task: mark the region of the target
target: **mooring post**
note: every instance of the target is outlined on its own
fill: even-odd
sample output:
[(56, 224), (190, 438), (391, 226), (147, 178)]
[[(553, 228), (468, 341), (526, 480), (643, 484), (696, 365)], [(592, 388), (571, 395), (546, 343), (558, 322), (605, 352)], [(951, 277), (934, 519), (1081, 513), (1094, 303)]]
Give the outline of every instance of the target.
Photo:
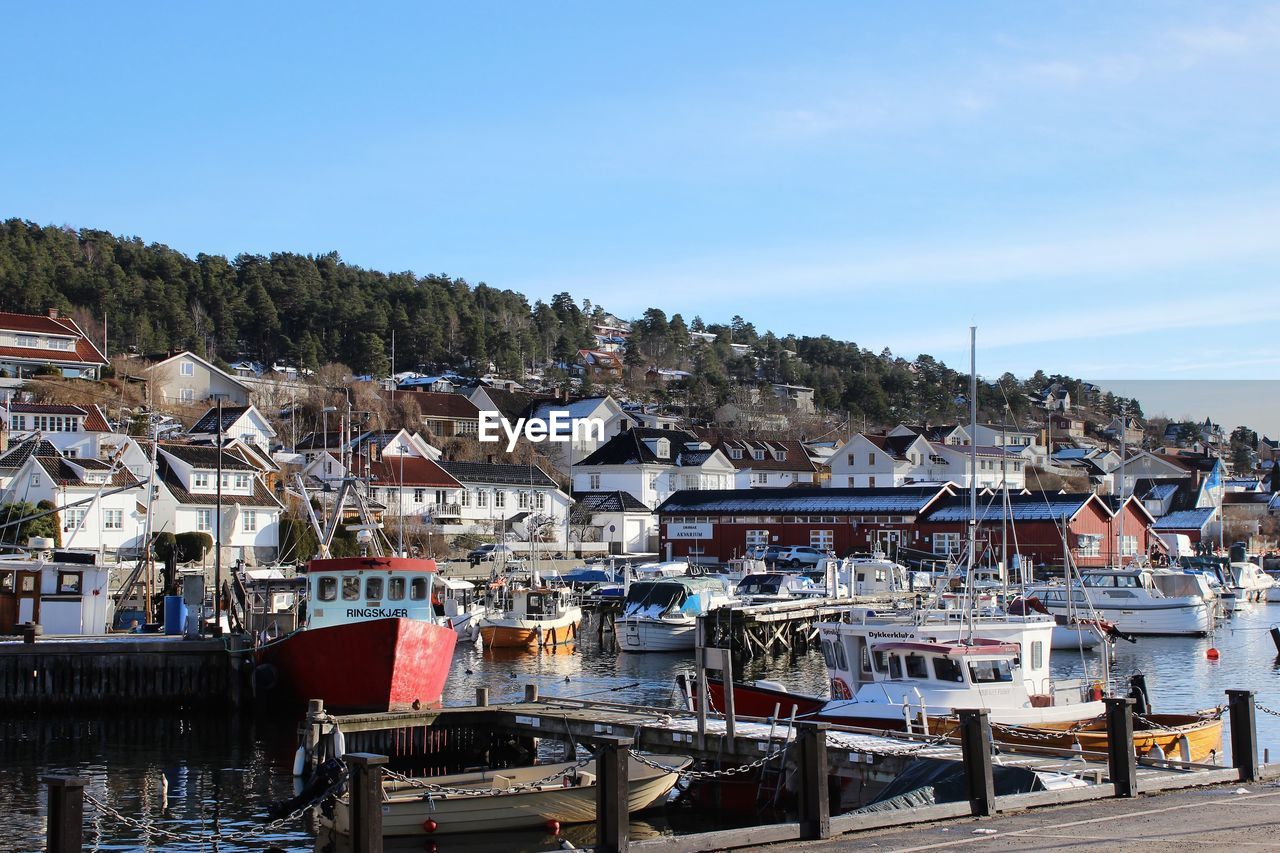
[(528, 703), (537, 702), (539, 697), (539, 689), (537, 684), (528, 684), (525, 686), (524, 701)]
[(51, 775), (42, 778), (48, 789), (47, 844), (47, 853), (78, 853), (82, 850), (84, 789), (89, 780), (72, 776)]
[(1232, 766), (1238, 769), (1240, 782), (1251, 782), (1256, 780), (1258, 772), (1258, 750), (1256, 728), (1255, 691), (1234, 689), (1227, 690), (1231, 738)]
[(488, 705), (489, 692), (487, 687), (476, 687), (476, 699), (475, 703), (477, 707), (484, 707)]
[(992, 757), (993, 742), (988, 711), (984, 709), (959, 709), (960, 731), (966, 795), (970, 803), (971, 814), (975, 816), (989, 816), (995, 813), (996, 809)]
[(325, 716), (323, 699), (311, 699), (308, 703), (308, 707), (306, 715), (308, 738), (306, 745), (306, 761), (308, 773), (315, 768), (319, 763), (319, 746), (322, 741), (323, 733), (323, 720)]
[(802, 840), (826, 839), (831, 835), (828, 790), (827, 733), (829, 727), (827, 723), (799, 722), (794, 723), (799, 748), (800, 761), (799, 776), (799, 819)]
[(387, 756), (364, 753), (352, 753), (343, 756), (349, 775), (349, 815), (351, 848), (354, 853), (383, 853), (382, 811), (383, 779), (382, 766), (388, 763)]
[(1105, 699), (1106, 713), (1109, 775), (1115, 788), (1115, 796), (1127, 798), (1137, 794), (1137, 765), (1134, 744), (1133, 709), (1134, 699), (1130, 697), (1110, 697)]
[(633, 739), (619, 736), (600, 736), (600, 745), (596, 753), (596, 843), (595, 850), (599, 853), (619, 853), (628, 849), (629, 809), (629, 755)]

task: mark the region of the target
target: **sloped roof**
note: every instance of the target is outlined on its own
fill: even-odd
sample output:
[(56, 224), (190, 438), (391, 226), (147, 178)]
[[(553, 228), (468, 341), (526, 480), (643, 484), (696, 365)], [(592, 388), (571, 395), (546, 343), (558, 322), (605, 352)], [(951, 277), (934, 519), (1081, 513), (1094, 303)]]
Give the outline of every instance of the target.
[(498, 463), (448, 462), (439, 462), (439, 467), (461, 484), (481, 483), (486, 484), (534, 487), (556, 487), (555, 481), (538, 466)]
[(581, 507), (591, 512), (650, 512), (649, 508), (630, 493), (624, 490), (575, 493), (574, 497)]
[(952, 494), (946, 487), (862, 488), (816, 488), (737, 490), (692, 490), (675, 492), (654, 511), (664, 514), (692, 512), (697, 513), (787, 514), (861, 514), (912, 515), (918, 513), (941, 496)]
[(19, 469), (32, 455), (45, 456), (60, 456), (58, 449), (46, 439), (32, 436), (11, 446), (0, 458), (0, 469)]
[(100, 408), (96, 405), (86, 406), (63, 404), (21, 403), (13, 402), (3, 407), (13, 414), (78, 415), (85, 417), (83, 431), (111, 432), (112, 430)]
[[(55, 483), (61, 486), (80, 486), (97, 487), (103, 485), (84, 480), (71, 464), (60, 455), (39, 455), (34, 458)], [(106, 484), (114, 487), (139, 485), (140, 481), (129, 471), (123, 467), (111, 472)], [(111, 471), (111, 466), (97, 460), (83, 459), (75, 459), (75, 464), (86, 470), (93, 470), (107, 473)]]
[[(693, 431), (697, 436), (720, 450), (738, 470), (770, 470), (812, 472), (817, 470), (804, 445), (796, 439), (779, 440), (742, 437), (730, 432), (695, 427)], [(761, 460), (753, 458), (753, 451), (763, 450), (765, 458)], [(741, 450), (741, 458), (734, 459), (731, 450)], [(786, 457), (780, 460), (774, 457), (779, 451)]]
[[(217, 468), (219, 452), (217, 448), (209, 445), (181, 444), (167, 443), (161, 442), (159, 448), (162, 452), (167, 453), (196, 469), (213, 470)], [(242, 470), (257, 471), (256, 467), (233, 450), (224, 449), (221, 454), (222, 458), (222, 469), (228, 471)]]
[(451, 476), (436, 463), (421, 457), (396, 455), (389, 457), (382, 457), (371, 462), (359, 457), (352, 465), (360, 475), (370, 475), (374, 485), (387, 486), (385, 485), (461, 489), (461, 483)]
[[(1014, 522), (1041, 521), (1060, 521), (1063, 517), (1072, 518), (1095, 497), (1092, 493), (1064, 494), (1049, 492), (1009, 495), (1009, 519)], [(939, 501), (924, 517), (924, 522), (953, 523), (967, 523), (973, 518), (968, 497), (956, 496)], [(978, 500), (977, 517), (980, 523), (998, 522), (1006, 515), (1002, 499)], [(1109, 515), (1110, 509), (1100, 503), (1103, 512)]]
[(63, 316), (34, 315), (0, 311), (0, 329), (58, 336), (72, 336), (77, 339), (73, 350), (52, 350), (40, 348), (12, 347), (0, 347), (0, 355), (38, 360), (65, 361), (106, 365), (108, 360), (71, 318)]
[[(218, 430), (218, 407), (210, 407), (206, 413), (187, 431), (192, 434), (216, 434)], [(242, 416), (250, 410), (251, 406), (222, 406), (222, 429), (224, 433)]]
[[(160, 480), (178, 503), (188, 505), (211, 506), (216, 504), (218, 498), (213, 494), (192, 494), (183, 486), (167, 459), (162, 454), (157, 456), (157, 472)], [(228, 494), (224, 489), (220, 502), (225, 506), (237, 505), (252, 507), (281, 508), (281, 504), (266, 486), (260, 477), (256, 475), (252, 477), (254, 489), (253, 495)]]
[(500, 415), (512, 422), (527, 416), (530, 411), (540, 403), (556, 400), (551, 395), (540, 395), (518, 391), (508, 391), (489, 386), (485, 386), (483, 393), (491, 400)]
[(894, 458), (900, 460), (906, 459), (905, 451), (921, 437), (917, 434), (892, 436), (877, 434), (862, 434), (862, 437)]
[(1203, 507), (1172, 512), (1156, 520), (1153, 528), (1159, 530), (1191, 530), (1202, 531), (1215, 514), (1215, 509), (1211, 507)]
[[(650, 427), (633, 427), (617, 434), (577, 464), (584, 466), (638, 464), (700, 464), (706, 457), (686, 463), (681, 463), (680, 458), (686, 443), (700, 443), (700, 439), (693, 433), (685, 430), (665, 429)], [(671, 457), (666, 459), (661, 458), (646, 444), (646, 440), (666, 439), (670, 441)], [(697, 456), (699, 451), (689, 451)]]
[(479, 413), (478, 407), (464, 394), (414, 390), (399, 390), (394, 392), (384, 391), (379, 393), (384, 399), (397, 401), (410, 400), (414, 402), (424, 417), (433, 418), (466, 419), (477, 420)]

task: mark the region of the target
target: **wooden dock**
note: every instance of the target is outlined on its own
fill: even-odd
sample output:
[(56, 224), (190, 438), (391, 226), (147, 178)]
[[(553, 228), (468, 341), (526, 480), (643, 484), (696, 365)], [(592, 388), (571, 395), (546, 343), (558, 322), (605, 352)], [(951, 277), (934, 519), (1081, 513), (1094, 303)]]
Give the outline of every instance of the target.
[(18, 640), (0, 642), (0, 710), (108, 710), (144, 706), (151, 708), (200, 707), (236, 707), (242, 702), (244, 673), (238, 638), (192, 640), (154, 635), (115, 635), (111, 636), (41, 640), (31, 643)]

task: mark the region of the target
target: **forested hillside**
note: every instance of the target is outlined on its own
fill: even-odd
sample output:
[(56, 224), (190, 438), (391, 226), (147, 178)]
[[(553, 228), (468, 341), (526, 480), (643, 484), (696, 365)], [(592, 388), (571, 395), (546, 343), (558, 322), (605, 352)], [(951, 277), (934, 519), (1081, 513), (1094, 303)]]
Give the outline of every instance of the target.
[[(12, 219), (0, 224), (0, 309), (38, 313), (55, 306), (69, 313), (101, 340), (104, 317), (111, 351), (153, 352), (183, 347), (225, 363), (245, 356), (265, 363), (281, 360), (312, 369), (329, 362), (342, 362), (360, 373), (383, 375), (389, 370), (393, 332), (397, 369), (486, 368), (491, 361), (503, 375), (521, 377), (526, 368), (570, 361), (578, 348), (592, 345), (591, 322), (603, 315), (603, 307), (577, 303), (567, 292), (532, 304), (521, 294), (442, 274), (384, 273), (346, 264), (336, 252), (316, 257), (290, 254), (188, 257), (165, 246), (87, 229), (73, 230)], [(694, 373), (680, 392), (695, 409), (711, 408), (734, 397), (735, 390), (764, 381), (813, 386), (819, 407), (875, 423), (956, 418), (966, 406), (967, 377), (926, 355), (909, 360), (830, 338), (761, 333), (738, 316), (723, 324), (652, 309), (636, 320), (626, 361), (637, 384), (648, 366), (681, 367)], [(1038, 373), (1022, 382), (1008, 374), (979, 388), (983, 414), (997, 418), (1007, 404), (1020, 421), (1031, 414), (1026, 394), (1062, 380), (1083, 401), (1078, 380)], [(689, 331), (715, 332), (715, 343), (692, 345)], [(1097, 400), (1101, 411), (1114, 411), (1120, 400)], [(751, 355), (737, 354), (730, 344), (752, 344)]]

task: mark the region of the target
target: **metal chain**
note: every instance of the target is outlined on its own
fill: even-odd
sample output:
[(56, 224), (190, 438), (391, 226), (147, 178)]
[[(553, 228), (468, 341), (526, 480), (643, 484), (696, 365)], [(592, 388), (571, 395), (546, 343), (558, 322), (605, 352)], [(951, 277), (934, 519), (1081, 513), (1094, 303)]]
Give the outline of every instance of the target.
[(748, 764), (740, 765), (713, 771), (678, 770), (670, 766), (659, 763), (638, 752), (630, 751), (630, 756), (640, 763), (660, 771), (671, 772), (679, 772), (694, 779), (713, 779), (724, 778), (747, 773), (753, 770), (757, 769), (785, 752), (785, 747), (767, 754)]
[(1270, 708), (1255, 700), (1254, 704), (1257, 710), (1269, 715), (1280, 717), (1280, 711)]
[(148, 819), (140, 819), (127, 816), (108, 804), (99, 800), (87, 791), (83, 795), (86, 802), (105, 817), (137, 830), (170, 839), (203, 845), (221, 842), (247, 841), (256, 839), (270, 832), (280, 830), (283, 826), (304, 816), (309, 810), (335, 795), (347, 781), (346, 772), (341, 778), (306, 804), (299, 807), (287, 815), (246, 830), (227, 832), (200, 833), (180, 832), (165, 828)]
[(993, 730), (1009, 733), (1017, 738), (1035, 741), (1051, 742), (1060, 740), (1063, 736), (1071, 736), (1083, 731), (1085, 727), (1101, 718), (1100, 716), (1080, 721), (1066, 729), (1041, 732), (1021, 726), (996, 723), (990, 724)]
[[(493, 795), (495, 790), (491, 787), (487, 788), (462, 788), (439, 785), (398, 773), (384, 768), (384, 773), (386, 777), (418, 789), (426, 790), (431, 793), (465, 796), (484, 796)], [(571, 766), (540, 779), (501, 789), (500, 793), (506, 794), (535, 789), (565, 776), (591, 763), (595, 758), (588, 757)]]

